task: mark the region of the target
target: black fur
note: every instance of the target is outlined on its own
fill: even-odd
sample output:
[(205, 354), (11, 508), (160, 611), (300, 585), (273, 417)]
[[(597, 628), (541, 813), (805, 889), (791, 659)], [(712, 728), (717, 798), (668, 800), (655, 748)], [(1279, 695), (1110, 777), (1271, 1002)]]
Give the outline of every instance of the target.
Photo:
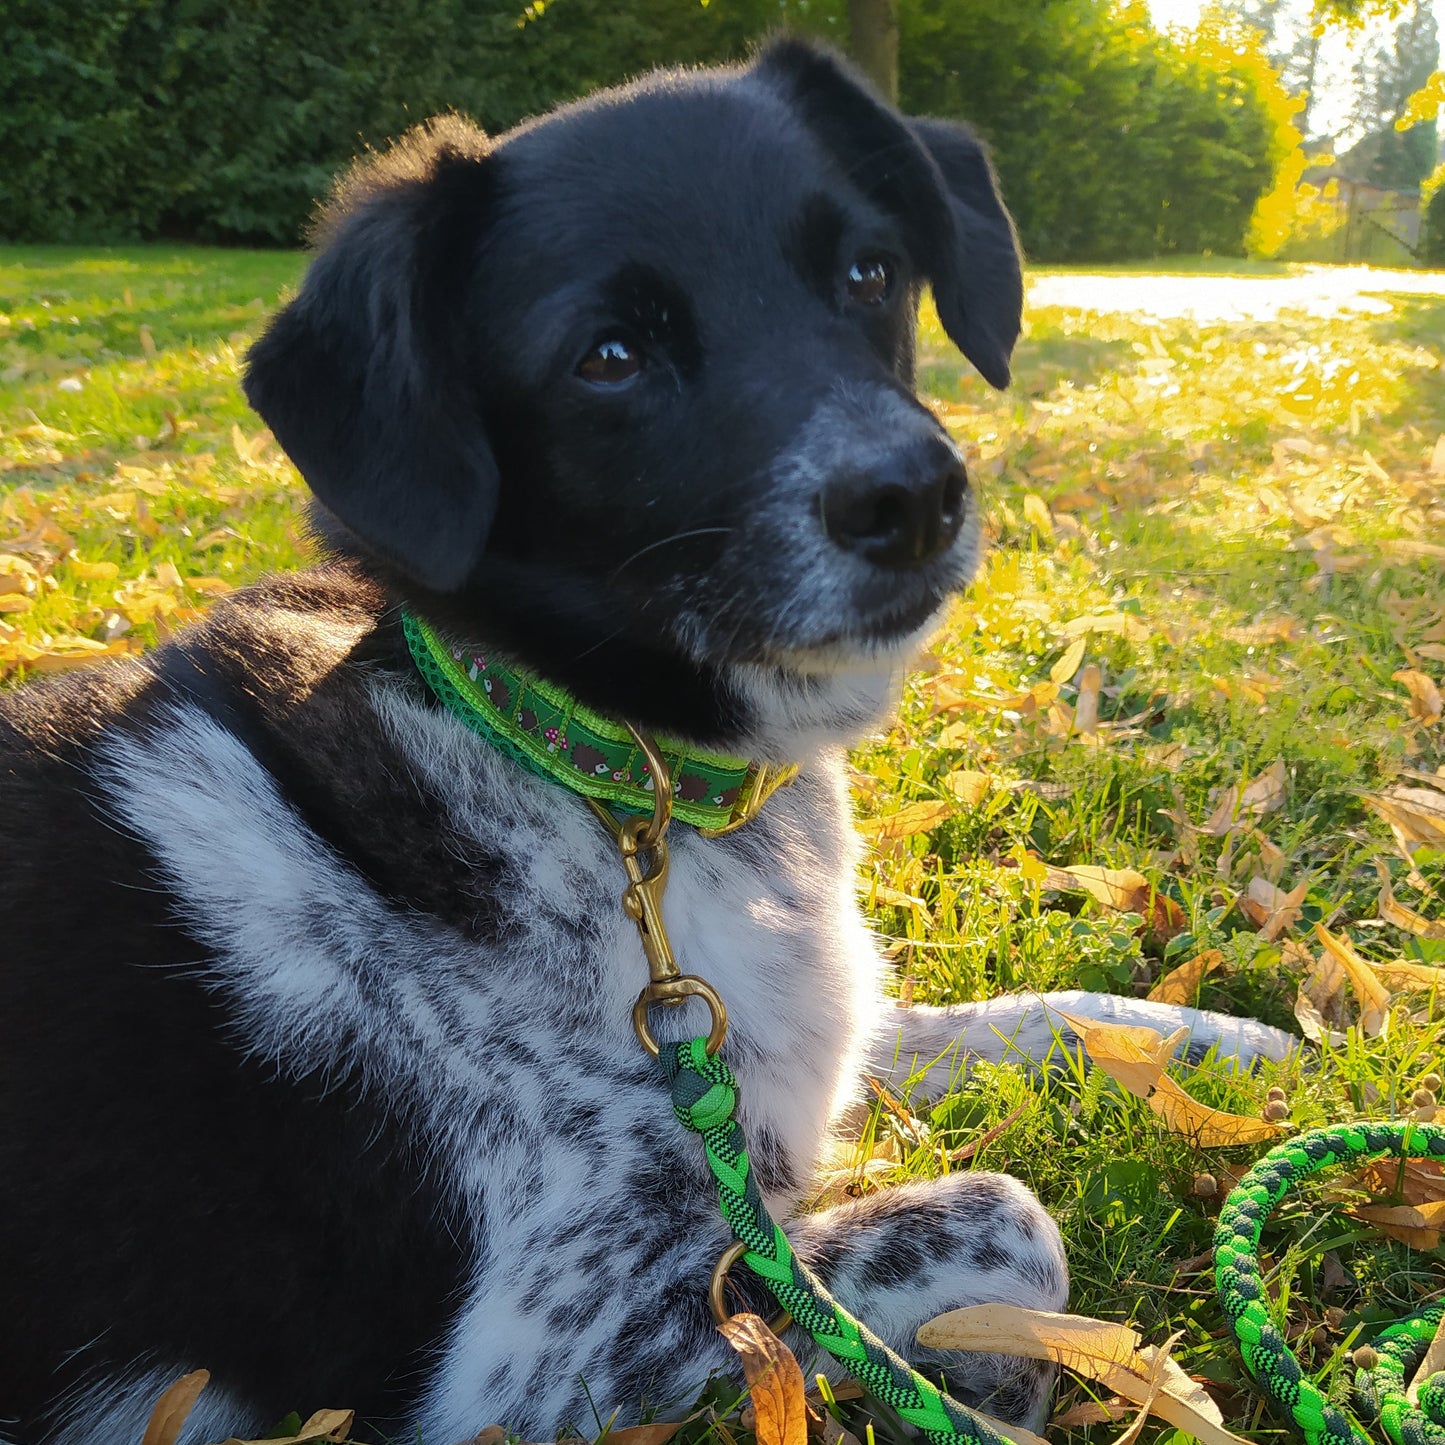
[[(126, 1381), (202, 1364), (253, 1427), (310, 1404), (354, 1405), (372, 1420), (486, 1423), (453, 1398), (464, 1385), (534, 1432), (583, 1367), (625, 1408), (722, 1360), (699, 1286), (723, 1233), (704, 1180), (617, 1008), (605, 1013), (622, 873), (599, 831), (563, 795), (492, 776), (451, 733), (440, 743), (396, 624), (404, 601), (451, 635), (496, 647), (610, 715), (721, 747), (833, 746), (867, 723), (880, 699), (827, 703), (828, 667), (900, 650), (971, 568), (971, 547), (885, 569), (844, 554), (819, 524), (819, 500), (837, 475), (928, 485), (912, 458), (952, 446), (910, 392), (916, 298), (931, 283), (948, 331), (991, 382), (1002, 385), (1019, 318), (1018, 255), (983, 152), (962, 127), (904, 122), (832, 56), (784, 41), (746, 69), (655, 77), (489, 142), (461, 119), (436, 120), (344, 180), (319, 230), (320, 250), (301, 288), (249, 355), (245, 391), (311, 485), (335, 568), (244, 592), (149, 658), (0, 698), (0, 1436), (73, 1444)], [(794, 1102), (863, 1035), (856, 1017), (814, 1017), (807, 970), (844, 966), (818, 952), (835, 926), (865, 972), (873, 955), (857, 920), (837, 921), (849, 866), (843, 797), (826, 770), (803, 777), (770, 819), (674, 871), (701, 898), (735, 898), (740, 933), (773, 916), (788, 930), (789, 989), (750, 1023), (745, 993), (729, 1045), (735, 1068), (762, 1080), (753, 1157), (765, 1189), (801, 1194), (825, 1120), (799, 1122)], [(580, 1179), (617, 1171), (607, 1196), (578, 1195), (597, 1249), (557, 1276), (580, 1225), (532, 1215), (525, 1178), (473, 1179), (472, 1165), (562, 1147)], [(886, 1293), (901, 1281), (882, 1248), (893, 1205), (844, 1211), (841, 1226), (880, 1242), (853, 1260), (821, 1214), (801, 1227), (804, 1256)], [(249, 918), (201, 907), (275, 843), (293, 850), (266, 876), (275, 947), (236, 942)], [(930, 1261), (915, 1242), (916, 1286), (949, 1302), (968, 1212), (956, 1185)], [(170, 852), (178, 825), (163, 813), (185, 788), (238, 809), (193, 839), (199, 872)], [(583, 356), (614, 337), (646, 358), (633, 383), (602, 390), (577, 375)], [(326, 1015), (248, 994), (270, 967), (314, 981)], [(567, 1333), (586, 1327), (593, 1302), (620, 1322), (608, 1348), (573, 1360)], [(886, 257), (892, 290), (865, 307), (845, 280), (859, 257)], [(507, 1349), (534, 1316), (558, 1336), (525, 1369)], [(464, 1319), (468, 1301), (504, 1298), (502, 1338)], [(457, 796), (428, 768), (446, 750), (481, 791)], [(486, 1356), (435, 1369), (459, 1327)], [(327, 931), (332, 915), (384, 923), (362, 941)], [(163, 777), (132, 785), (122, 769), (160, 756)], [(493, 1012), (490, 992), (516, 977), (512, 1011)], [(658, 1299), (634, 1293), (642, 1268), (661, 1270)], [(494, 1233), (506, 1227), (517, 1255), (493, 1261)], [(802, 1019), (782, 1045), (768, 1036), (796, 1007)], [(817, 997), (861, 996), (829, 974)], [(574, 1094), (563, 1111), (535, 1080)]]

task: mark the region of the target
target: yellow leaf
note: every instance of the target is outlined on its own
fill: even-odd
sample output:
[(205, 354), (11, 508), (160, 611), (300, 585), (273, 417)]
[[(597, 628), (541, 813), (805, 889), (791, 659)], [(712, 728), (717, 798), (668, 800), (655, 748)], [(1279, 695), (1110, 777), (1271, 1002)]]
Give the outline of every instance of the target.
[[(194, 576), (185, 578), (185, 585), (197, 593), (210, 596), (225, 596), (235, 589), (232, 584), (221, 578), (212, 576)], [(611, 1439), (621, 1432), (614, 1432), (607, 1438)]]
[(1439, 688), (1429, 676), (1414, 669), (1402, 669), (1392, 673), (1392, 679), (1403, 683), (1410, 695), (1409, 713), (1412, 718), (1426, 726), (1431, 726), (1440, 721), (1445, 708)]
[(746, 1313), (733, 1316), (719, 1328), (725, 1339), (740, 1356), (756, 1422), (755, 1433), (759, 1445), (807, 1445), (807, 1410), (803, 1377), (795, 1357), (759, 1316)]
[(1142, 642), (1150, 639), (1154, 633), (1139, 619), (1131, 613), (1119, 613), (1091, 615), (1072, 619), (1062, 627), (1063, 635), (1073, 638), (1093, 632), (1120, 635), (1132, 642)]
[(1050, 670), (1049, 677), (1056, 684), (1062, 686), (1071, 680), (1080, 667), (1087, 648), (1087, 636), (1079, 636), (1071, 644), (1064, 654), (1058, 659)]
[(180, 1378), (165, 1390), (156, 1402), (143, 1435), (141, 1445), (174, 1445), (199, 1396), (209, 1382), (209, 1371), (198, 1370)]
[(19, 593), (11, 593), (0, 596), (0, 613), (16, 613), (27, 612), (33, 608), (34, 602), (32, 598)]
[(946, 775), (942, 780), (943, 786), (962, 802), (971, 807), (976, 806), (989, 796), (993, 787), (993, 779), (987, 774), (970, 770), (956, 770)]
[(119, 568), (116, 563), (105, 561), (89, 561), (73, 556), (67, 563), (70, 574), (83, 580), (110, 580), (119, 575)]
[(1376, 862), (1381, 881), (1381, 887), (1378, 899), (1378, 910), (1381, 920), (1416, 936), (1432, 939), (1445, 939), (1445, 921), (1431, 921), (1399, 902), (1394, 897), (1388, 872), (1383, 863)]
[[(1311, 967), (1300, 983), (1293, 1011), (1307, 1037), (1317, 1044), (1340, 1048), (1346, 1040), (1344, 1031), (1353, 1024), (1345, 1005), (1345, 972), (1333, 956), (1327, 953), (1316, 960), (1311, 960)], [(1296, 944), (1286, 943), (1286, 952), (1292, 948), (1308, 958), (1308, 954)]]
[(1141, 1347), (1139, 1335), (1130, 1327), (1076, 1316), (1026, 1310), (1006, 1305), (981, 1305), (949, 1312), (922, 1325), (917, 1340), (926, 1347), (996, 1352), (1053, 1361), (1101, 1383), (1115, 1393), (1140, 1404), (1148, 1403), (1149, 1411), (1208, 1445), (1247, 1445), (1225, 1428), (1217, 1406), (1168, 1354), (1168, 1348)]
[(1253, 1143), (1276, 1138), (1282, 1133), (1280, 1126), (1260, 1118), (1237, 1115), (1209, 1107), (1192, 1098), (1170, 1078), (1163, 1076), (1147, 1100), (1151, 1109), (1162, 1117), (1172, 1131), (1189, 1136), (1197, 1147), (1214, 1147)]
[(908, 805), (888, 817), (862, 820), (858, 826), (865, 835), (880, 841), (900, 839), (929, 831), (954, 814), (955, 806), (952, 802), (940, 801), (923, 801)]
[(1054, 530), (1053, 520), (1048, 507), (1041, 497), (1031, 492), (1025, 495), (1023, 502), (1023, 511), (1025, 518), (1033, 528), (1046, 538), (1052, 538)]
[(1147, 913), (1153, 890), (1147, 878), (1133, 869), (1113, 869), (1079, 864), (1064, 870), (1078, 881), (1081, 886), (1097, 900), (1120, 911)]
[(1223, 963), (1223, 955), (1219, 949), (1208, 949), (1178, 966), (1157, 982), (1147, 996), (1149, 1001), (1180, 1005), (1192, 1004), (1197, 996), (1201, 981)]
[(1055, 1009), (1076, 1033), (1092, 1061), (1124, 1088), (1140, 1097), (1146, 1097), (1163, 1076), (1164, 1068), (1190, 1030), (1183, 1026), (1166, 1038), (1153, 1028), (1105, 1023)]
[(1383, 1032), (1388, 1018), (1389, 995), (1379, 978), (1357, 953), (1347, 939), (1334, 935), (1317, 923), (1315, 927), (1315, 935), (1333, 958), (1340, 964), (1362, 1004), (1360, 1023), (1361, 1032), (1367, 1037), (1374, 1037)]

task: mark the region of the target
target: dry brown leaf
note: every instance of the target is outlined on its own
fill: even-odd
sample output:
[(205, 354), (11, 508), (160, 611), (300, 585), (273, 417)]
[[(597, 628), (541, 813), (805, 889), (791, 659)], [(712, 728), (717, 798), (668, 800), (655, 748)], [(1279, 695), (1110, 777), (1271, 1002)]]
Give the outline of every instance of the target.
[(1044, 1438), (1018, 1425), (1004, 1422), (984, 1411), (975, 1411), (982, 1419), (989, 1423), (1004, 1440), (1013, 1442), (1013, 1445), (1050, 1445)]
[(1298, 921), (1309, 886), (1308, 879), (1287, 893), (1264, 877), (1255, 876), (1251, 880), (1245, 895), (1239, 901), (1240, 908), (1260, 932), (1264, 940), (1272, 942)]
[(1445, 1174), (1440, 1163), (1434, 1160), (1389, 1158), (1376, 1160), (1349, 1175), (1336, 1177), (1335, 1183), (1347, 1187), (1354, 1186), (1370, 1194), (1390, 1196), (1407, 1205), (1420, 1205), (1445, 1200)]
[[(1295, 1015), (1307, 1037), (1317, 1044), (1340, 1048), (1346, 1041), (1345, 1031), (1355, 1023), (1348, 1010), (1345, 995), (1346, 974), (1338, 961), (1328, 952), (1310, 963), (1309, 970), (1299, 987), (1294, 1008)], [(1296, 949), (1308, 959), (1308, 952), (1296, 944), (1287, 944), (1286, 948)]]
[(1410, 695), (1409, 713), (1414, 720), (1426, 726), (1431, 726), (1440, 721), (1445, 708), (1439, 688), (1429, 676), (1414, 669), (1402, 669), (1392, 673), (1392, 679), (1403, 683)]
[(1066, 651), (1055, 663), (1049, 673), (1050, 680), (1061, 686), (1069, 682), (1078, 671), (1087, 648), (1087, 636), (1079, 636), (1074, 640)]
[(1239, 798), (1239, 811), (1257, 817), (1276, 810), (1284, 804), (1286, 794), (1287, 774), (1283, 759), (1277, 759), (1265, 771), (1254, 778), (1244, 789)]
[(224, 596), (234, 590), (234, 584), (216, 576), (192, 576), (185, 579), (186, 586), (192, 590), (203, 595), (218, 596)]
[(1407, 1396), (1412, 1404), (1418, 1404), (1418, 1392), (1421, 1385), (1433, 1374), (1445, 1368), (1445, 1319), (1441, 1319), (1430, 1344), (1407, 1388)]
[(944, 787), (968, 807), (976, 806), (989, 796), (993, 787), (993, 779), (987, 774), (971, 770), (963, 769), (951, 772), (944, 777), (942, 781)]
[(1125, 1089), (1141, 1097), (1146, 1097), (1163, 1076), (1164, 1068), (1188, 1033), (1187, 1026), (1179, 1028), (1166, 1038), (1152, 1028), (1104, 1023), (1055, 1009), (1076, 1033), (1092, 1061)]
[(661, 1422), (609, 1431), (606, 1437), (607, 1445), (664, 1445), (687, 1421), (665, 1423)]
[(741, 1359), (755, 1417), (758, 1445), (807, 1445), (807, 1410), (803, 1377), (795, 1357), (758, 1315), (745, 1313), (735, 1315), (718, 1328)]
[(1383, 817), (1396, 833), (1408, 858), (1413, 849), (1420, 846), (1445, 847), (1445, 793), (1433, 789), (1395, 786), (1382, 796), (1364, 796), (1363, 801)]
[(879, 841), (894, 840), (929, 831), (954, 814), (956, 805), (945, 800), (930, 801), (926, 800), (907, 805), (890, 816), (861, 820), (858, 826), (864, 835)]
[(499, 1425), (492, 1425), (486, 1427), (466, 1442), (459, 1442), (459, 1445), (503, 1445), (507, 1435), (506, 1429)]
[(1364, 1037), (1375, 1037), (1384, 1032), (1389, 1015), (1389, 994), (1376, 973), (1361, 959), (1347, 939), (1334, 935), (1317, 923), (1315, 927), (1316, 937), (1342, 967), (1362, 1006), (1358, 1024)]
[(1120, 1398), (1116, 1397), (1107, 1401), (1086, 1400), (1064, 1412), (1051, 1418), (1048, 1423), (1050, 1428), (1071, 1428), (1101, 1423), (1115, 1423), (1128, 1413), (1128, 1408)]
[(1366, 961), (1373, 972), (1387, 988), (1408, 992), (1425, 992), (1438, 991), (1445, 987), (1445, 968), (1413, 963), (1402, 960), (1391, 960), (1380, 962)]
[(141, 1445), (174, 1445), (198, 1398), (209, 1382), (209, 1372), (203, 1369), (189, 1373), (177, 1380), (162, 1393), (155, 1405), (143, 1435)]
[(1381, 920), (1414, 935), (1431, 939), (1445, 939), (1445, 921), (1431, 921), (1401, 903), (1394, 897), (1388, 871), (1382, 862), (1377, 860), (1377, 868), (1381, 881), (1381, 887), (1378, 899), (1378, 912)]
[(919, 1343), (929, 1347), (998, 1352), (1054, 1361), (1097, 1381), (1138, 1405), (1151, 1399), (1150, 1411), (1208, 1445), (1246, 1445), (1225, 1428), (1218, 1408), (1199, 1384), (1191, 1379), (1168, 1355), (1167, 1348), (1141, 1347), (1138, 1333), (1126, 1326), (1076, 1316), (1033, 1311), (1006, 1305), (982, 1305), (950, 1312), (926, 1323), (917, 1331)]
[(1411, 1206), (1358, 1205), (1347, 1211), (1354, 1217), (1373, 1225), (1388, 1237), (1395, 1239), (1417, 1249), (1426, 1250), (1438, 1248), (1441, 1240), (1441, 1228), (1445, 1223), (1445, 1201)]
[(343, 1442), (349, 1436), (354, 1420), (354, 1411), (327, 1409), (316, 1412), (305, 1421), (297, 1433), (290, 1436), (265, 1440), (243, 1440), (233, 1437), (225, 1441), (221, 1445), (307, 1445), (311, 1442)]
[(1192, 1098), (1169, 1077), (1162, 1076), (1147, 1101), (1151, 1110), (1160, 1115), (1174, 1132), (1188, 1135), (1198, 1147), (1218, 1147), (1259, 1142), (1276, 1138), (1283, 1132), (1280, 1126), (1258, 1117), (1241, 1116), (1207, 1106)]
[(1156, 983), (1147, 995), (1148, 1001), (1172, 1004), (1193, 1004), (1202, 980), (1222, 964), (1223, 956), (1219, 949), (1208, 949), (1176, 967)]

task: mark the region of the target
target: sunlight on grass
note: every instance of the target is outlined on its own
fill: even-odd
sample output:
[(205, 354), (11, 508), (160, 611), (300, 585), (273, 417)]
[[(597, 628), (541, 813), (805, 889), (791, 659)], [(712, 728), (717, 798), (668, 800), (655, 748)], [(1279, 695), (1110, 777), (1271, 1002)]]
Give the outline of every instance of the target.
[[(1181, 265), (1182, 278), (1051, 273), (1038, 278), (1011, 393), (991, 394), (926, 319), (919, 362), (922, 387), (968, 455), (993, 545), (891, 728), (855, 756), (859, 820), (874, 840), (861, 884), (902, 990), (938, 1002), (1009, 990), (1082, 986), (1143, 994), (1177, 963), (1214, 948), (1221, 961), (1197, 986), (1198, 1002), (1293, 1028), (1296, 990), (1318, 967), (1317, 922), (1376, 962), (1445, 966), (1445, 802), (1436, 839), (1429, 812), (1445, 756), (1438, 688), (1445, 665), (1445, 280), (1260, 268), (1224, 281)], [(238, 358), (302, 265), (298, 255), (166, 249), (103, 252), (0, 249), (0, 673), (11, 681), (150, 646), (232, 587), (306, 557), (301, 490), (291, 469), (239, 396)], [(1182, 1329), (1181, 1363), (1211, 1383), (1232, 1426), (1267, 1435), (1201, 1268), (1220, 1194), (1258, 1150), (1198, 1148), (1080, 1057), (1059, 1055), (1052, 1071), (981, 1067), (947, 1098), (913, 1112), (905, 1087), (880, 1100), (861, 1146), (840, 1154), (827, 1198), (954, 1168), (1006, 1168), (1037, 1189), (1064, 1226), (1078, 1312), (1134, 1321), (1151, 1339)], [(1197, 1099), (1256, 1116), (1271, 1085), (1284, 1087), (1297, 1126), (1411, 1112), (1418, 1083), (1445, 1059), (1431, 990), (1397, 994), (1386, 1030), (1368, 1037), (1347, 990), (1326, 997), (1339, 1041), (1248, 1077), (1211, 1063), (1173, 1070)], [(1265, 1236), (1281, 1322), (1310, 1370), (1330, 1387), (1348, 1339), (1401, 1309), (1436, 1262), (1335, 1211), (1315, 1188)], [(1111, 905), (1063, 869), (1108, 866), (1134, 882)]]

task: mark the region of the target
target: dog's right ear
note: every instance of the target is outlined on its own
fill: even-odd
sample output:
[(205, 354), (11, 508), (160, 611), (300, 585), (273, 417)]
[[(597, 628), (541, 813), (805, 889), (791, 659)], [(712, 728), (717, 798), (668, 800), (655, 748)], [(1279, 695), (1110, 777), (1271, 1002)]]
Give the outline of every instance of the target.
[(295, 298), (278, 314), (247, 356), (244, 390), (323, 506), (363, 548), (432, 590), (451, 591), (465, 583), (485, 543), (496, 510), (498, 474), (474, 394), (470, 394), (460, 314), (493, 189), (485, 136), (458, 117), (445, 117), (413, 130), (382, 158), (358, 166), (342, 184), (320, 226), (320, 248)]

